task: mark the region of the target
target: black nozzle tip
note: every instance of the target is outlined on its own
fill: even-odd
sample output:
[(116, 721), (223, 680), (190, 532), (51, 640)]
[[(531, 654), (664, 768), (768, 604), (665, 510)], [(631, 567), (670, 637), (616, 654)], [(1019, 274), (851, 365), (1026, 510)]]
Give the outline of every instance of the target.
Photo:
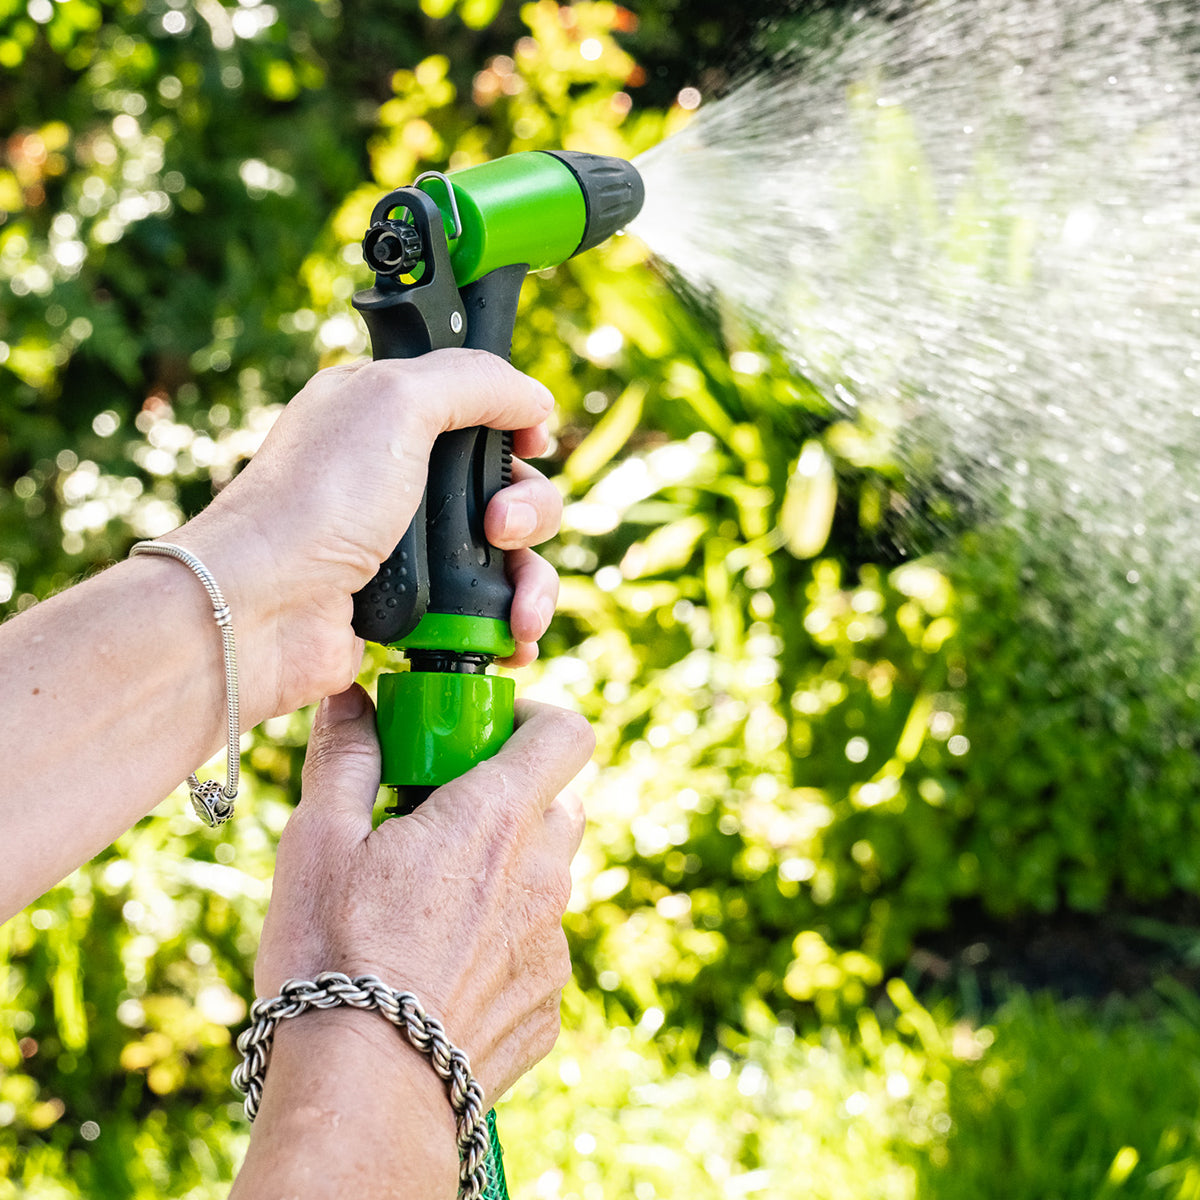
[(578, 254), (600, 244), (635, 218), (642, 208), (645, 193), (643, 180), (633, 164), (620, 158), (572, 151), (545, 151), (569, 167), (579, 183), (585, 200), (587, 217), (583, 238), (574, 253)]

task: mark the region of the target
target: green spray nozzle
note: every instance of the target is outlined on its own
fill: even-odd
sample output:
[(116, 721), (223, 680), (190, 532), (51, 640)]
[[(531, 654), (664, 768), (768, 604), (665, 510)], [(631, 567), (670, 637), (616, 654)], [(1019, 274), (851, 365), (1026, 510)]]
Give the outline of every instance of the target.
[[(645, 191), (635, 166), (619, 158), (567, 151), (540, 151), (516, 154), (446, 175), (430, 171), (411, 186), (389, 191), (375, 206), (363, 245), (364, 258), (376, 270), (375, 286), (355, 294), (354, 303), (369, 328), (375, 358), (410, 358), (437, 349), (466, 345), (508, 357), (521, 287), (528, 271), (551, 267), (602, 242), (638, 215)], [(355, 597), (354, 628), (366, 640), (411, 646), (426, 614), (453, 614), (507, 621), (511, 593), (500, 554), (488, 545), (482, 534), (483, 508), (505, 480), (512, 448), (497, 431), (471, 430), (442, 435), (431, 457), (427, 495), (437, 494), (436, 521), (429, 523), (425, 507), (374, 580)]]
[[(433, 199), (442, 213), (455, 283), (461, 288), (500, 268), (521, 264), (531, 271), (547, 269), (606, 240), (636, 216), (645, 198), (641, 177), (631, 164), (619, 158), (569, 151), (542, 151), (516, 154), (461, 170), (448, 176), (434, 171), (424, 175), (414, 184)], [(364, 258), (379, 273), (389, 277), (410, 272), (421, 259), (421, 238), (411, 222), (389, 216), (388, 196), (377, 207), (364, 244)]]

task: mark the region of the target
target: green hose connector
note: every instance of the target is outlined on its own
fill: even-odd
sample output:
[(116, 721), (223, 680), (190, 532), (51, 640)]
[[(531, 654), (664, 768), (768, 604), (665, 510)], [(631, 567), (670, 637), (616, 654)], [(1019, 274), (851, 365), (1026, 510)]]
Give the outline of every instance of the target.
[(422, 617), (413, 632), (391, 644), (392, 648), (408, 650), (439, 650), (505, 657), (515, 652), (516, 644), (508, 622), (494, 618), (431, 612)]
[[(411, 670), (379, 677), (377, 700), (377, 722), (383, 758), (383, 786), (430, 789), (454, 780), (478, 763), (494, 756), (514, 730), (514, 680), (505, 676), (438, 670)], [(394, 645), (407, 651), (440, 651), (456, 654), (503, 656), (513, 653), (516, 644), (507, 622), (489, 618), (427, 612), (412, 633)]]
[(495, 755), (514, 730), (515, 684), (506, 676), (410, 671), (379, 676), (377, 714), (383, 760), (382, 784), (391, 787), (437, 787), (460, 777), (474, 765)]

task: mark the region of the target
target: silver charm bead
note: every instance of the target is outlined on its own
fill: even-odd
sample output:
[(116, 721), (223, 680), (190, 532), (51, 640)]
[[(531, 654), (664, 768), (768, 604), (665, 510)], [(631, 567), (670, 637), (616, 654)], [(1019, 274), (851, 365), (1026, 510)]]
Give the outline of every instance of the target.
[(207, 780), (189, 788), (193, 808), (198, 818), (210, 828), (215, 828), (223, 824), (232, 817), (235, 807), (216, 780)]

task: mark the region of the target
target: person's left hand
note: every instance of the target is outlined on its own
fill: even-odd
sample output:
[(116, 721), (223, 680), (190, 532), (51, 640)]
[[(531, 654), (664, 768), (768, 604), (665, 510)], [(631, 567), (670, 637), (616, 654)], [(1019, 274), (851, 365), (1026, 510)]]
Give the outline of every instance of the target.
[[(280, 839), (272, 896), (254, 974), (258, 995), (273, 995), (289, 977), (311, 978), (324, 970), (376, 975), (392, 987), (410, 991), (443, 1022), (449, 1038), (468, 1053), (474, 1072), (492, 1100), (552, 1048), (559, 1031), (559, 1001), (572, 969), (561, 921), (571, 892), (570, 864), (585, 830), (581, 802), (566, 788), (591, 755), (595, 736), (582, 716), (546, 705), (518, 702), (516, 731), (495, 756), (438, 789), (414, 813), (371, 826), (380, 777), (380, 756), (372, 705), (359, 686), (323, 702), (316, 717), (304, 769), (303, 797)], [(371, 1013), (366, 1021), (347, 1019), (365, 1036), (380, 1040), (380, 1054), (398, 1039)], [(302, 1022), (286, 1022), (288, 1039), (304, 1038)]]

